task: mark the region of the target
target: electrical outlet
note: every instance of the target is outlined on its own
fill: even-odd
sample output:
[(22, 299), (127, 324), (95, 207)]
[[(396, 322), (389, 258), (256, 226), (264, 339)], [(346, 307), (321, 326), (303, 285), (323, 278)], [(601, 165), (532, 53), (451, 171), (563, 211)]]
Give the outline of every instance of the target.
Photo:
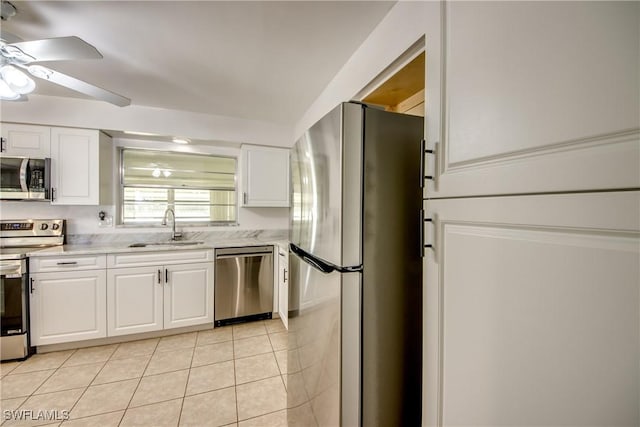
[(113, 217), (109, 215), (104, 211), (100, 211), (98, 214), (99, 219), (98, 224), (99, 227), (112, 227), (113, 225)]

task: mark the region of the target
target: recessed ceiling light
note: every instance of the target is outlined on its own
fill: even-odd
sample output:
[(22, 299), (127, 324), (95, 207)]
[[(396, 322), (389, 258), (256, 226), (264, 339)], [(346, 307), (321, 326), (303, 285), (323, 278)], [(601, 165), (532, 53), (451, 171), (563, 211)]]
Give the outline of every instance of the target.
[(190, 140), (185, 138), (173, 138), (173, 142), (179, 144), (189, 144)]

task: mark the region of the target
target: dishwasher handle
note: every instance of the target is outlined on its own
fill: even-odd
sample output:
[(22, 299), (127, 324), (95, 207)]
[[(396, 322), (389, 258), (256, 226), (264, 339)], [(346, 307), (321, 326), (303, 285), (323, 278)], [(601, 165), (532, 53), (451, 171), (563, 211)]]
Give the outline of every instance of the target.
[(241, 258), (262, 257), (272, 255), (272, 252), (256, 252), (252, 253), (246, 253), (234, 254), (216, 255), (216, 260), (235, 258)]
[(261, 246), (233, 247), (223, 248), (216, 250), (216, 259), (220, 259), (234, 257), (248, 257), (269, 255), (273, 255), (274, 251), (274, 247), (270, 245), (263, 245)]

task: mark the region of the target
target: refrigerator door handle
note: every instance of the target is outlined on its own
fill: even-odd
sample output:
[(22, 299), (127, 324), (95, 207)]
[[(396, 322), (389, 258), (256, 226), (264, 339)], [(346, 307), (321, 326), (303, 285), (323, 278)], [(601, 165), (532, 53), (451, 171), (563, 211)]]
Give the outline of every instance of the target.
[(362, 265), (356, 266), (350, 266), (346, 267), (338, 266), (318, 258), (299, 247), (293, 244), (290, 244), (290, 249), (294, 254), (313, 267), (326, 274), (334, 272), (346, 273), (355, 272), (362, 272)]

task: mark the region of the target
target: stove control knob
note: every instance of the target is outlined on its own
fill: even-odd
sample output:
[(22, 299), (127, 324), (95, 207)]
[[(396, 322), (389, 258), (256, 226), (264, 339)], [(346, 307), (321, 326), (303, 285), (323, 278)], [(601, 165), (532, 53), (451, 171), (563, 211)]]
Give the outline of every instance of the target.
[(47, 230), (49, 226), (47, 223), (42, 223), (40, 229), (43, 230)]
[(52, 230), (58, 230), (60, 228), (60, 224), (56, 223), (53, 223), (52, 226)]

